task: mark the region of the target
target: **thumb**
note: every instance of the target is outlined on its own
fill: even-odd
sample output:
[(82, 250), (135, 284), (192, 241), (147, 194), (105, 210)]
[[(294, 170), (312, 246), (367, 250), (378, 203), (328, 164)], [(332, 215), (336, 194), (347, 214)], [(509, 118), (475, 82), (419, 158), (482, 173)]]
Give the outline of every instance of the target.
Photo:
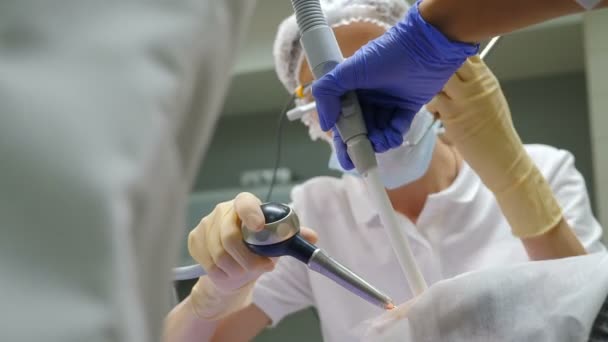
[(336, 80), (333, 72), (330, 72), (312, 84), (312, 93), (316, 103), (320, 126), (325, 131), (327, 131), (333, 127), (337, 121), (341, 111), (341, 97), (346, 91), (339, 86)]
[(261, 231), (264, 227), (265, 221), (263, 213), (260, 206), (262, 203), (257, 197), (250, 193), (244, 192), (236, 195), (234, 202), (234, 208), (238, 217), (247, 228), (253, 231)]
[(335, 127), (332, 131), (333, 131), (333, 139), (335, 151), (340, 164), (345, 170), (350, 170), (354, 169), (354, 165), (348, 154), (347, 149), (347, 145), (343, 141), (338, 131)]
[(304, 239), (310, 243), (315, 244), (318, 240), (318, 234), (313, 230), (309, 228), (305, 227), (301, 227), (300, 230), (300, 234)]

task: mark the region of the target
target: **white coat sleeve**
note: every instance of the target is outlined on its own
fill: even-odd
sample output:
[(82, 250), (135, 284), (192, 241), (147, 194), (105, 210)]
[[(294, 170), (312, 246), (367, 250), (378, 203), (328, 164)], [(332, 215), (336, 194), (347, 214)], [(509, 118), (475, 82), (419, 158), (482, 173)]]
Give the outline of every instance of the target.
[(564, 217), (572, 228), (583, 245), (589, 253), (601, 252), (606, 250), (605, 246), (601, 243), (602, 233), (602, 227), (593, 215), (588, 194), (583, 176), (575, 167), (575, 160), (573, 156), (570, 152), (563, 150), (557, 150), (550, 148), (554, 151), (549, 151), (556, 156), (551, 161), (539, 166), (541, 170), (547, 179), (562, 209)]
[(170, 269), (177, 255), (178, 239), (185, 238), (184, 215), (187, 195), (221, 107), (237, 45), (255, 1), (243, 0), (138, 0), (130, 1), (82, 0), (61, 0), (55, 1), (19, 0), (0, 3), (0, 228), (0, 341), (96, 342), (101, 341), (147, 342), (160, 340), (163, 318), (170, 305)]
[(309, 280), (308, 270), (305, 264), (291, 257), (281, 257), (277, 263), (276, 267), (272, 272), (266, 273), (259, 278), (255, 285), (253, 295), (253, 303), (266, 313), (271, 320), (271, 325), (274, 326), (280, 322), (285, 316), (311, 306), (313, 306), (314, 302), (312, 291)]

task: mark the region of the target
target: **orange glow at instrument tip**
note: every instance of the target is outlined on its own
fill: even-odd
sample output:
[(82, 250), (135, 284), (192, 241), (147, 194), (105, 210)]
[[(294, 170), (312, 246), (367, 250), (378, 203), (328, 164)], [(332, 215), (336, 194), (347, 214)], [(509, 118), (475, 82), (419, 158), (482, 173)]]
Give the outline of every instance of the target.
[(386, 309), (387, 310), (391, 310), (395, 308), (395, 305), (392, 303), (388, 303), (388, 305), (387, 303), (385, 307)]

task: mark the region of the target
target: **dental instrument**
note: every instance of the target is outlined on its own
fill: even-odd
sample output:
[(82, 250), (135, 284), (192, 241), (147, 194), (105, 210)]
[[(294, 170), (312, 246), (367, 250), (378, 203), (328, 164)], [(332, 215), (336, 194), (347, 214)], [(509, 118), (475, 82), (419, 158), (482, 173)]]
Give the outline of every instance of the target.
[(344, 288), (372, 304), (387, 310), (392, 309), (394, 306), (390, 297), (380, 291), (355, 273), (332, 258), (323, 250), (308, 242), (299, 234), (300, 228), (299, 220), (295, 212), (287, 205), (273, 202), (262, 204), (261, 207), (266, 223), (262, 231), (254, 232), (243, 225), (242, 229), (243, 239), (247, 247), (253, 252), (258, 255), (269, 257), (290, 256), (306, 264), (308, 268), (332, 280)]
[[(241, 229), (244, 243), (255, 254), (268, 257), (290, 256), (306, 264), (308, 268), (332, 280), (345, 289), (374, 305), (388, 311), (395, 307), (391, 298), (366, 281), (348, 268), (329, 256), (325, 251), (308, 242), (299, 234), (300, 230), (299, 220), (295, 212), (288, 206), (283, 204), (270, 202), (260, 205), (265, 219), (264, 229), (254, 233), (244, 225)], [(202, 276), (205, 272), (199, 264), (190, 266), (174, 268), (174, 279), (190, 279)]]
[(485, 58), (489, 53), (494, 48), (501, 36), (496, 36), (492, 38), (484, 48), (482, 52), (480, 53), (480, 57), (481, 59), (485, 59)]

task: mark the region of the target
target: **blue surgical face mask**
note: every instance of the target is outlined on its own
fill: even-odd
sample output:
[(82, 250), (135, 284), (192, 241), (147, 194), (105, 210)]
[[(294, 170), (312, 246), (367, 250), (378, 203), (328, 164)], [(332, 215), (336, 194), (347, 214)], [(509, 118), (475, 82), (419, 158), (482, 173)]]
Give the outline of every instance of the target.
[[(383, 153), (376, 154), (378, 165), (378, 173), (385, 187), (389, 189), (394, 189), (409, 184), (419, 179), (425, 174), (429, 167), (436, 141), (439, 122), (434, 120), (432, 115), (428, 112), (424, 110), (417, 114), (408, 132), (404, 137), (404, 142), (400, 147), (392, 149)], [(343, 169), (339, 162), (333, 147), (329, 162), (328, 168), (348, 174), (359, 176), (355, 169), (347, 171)]]

